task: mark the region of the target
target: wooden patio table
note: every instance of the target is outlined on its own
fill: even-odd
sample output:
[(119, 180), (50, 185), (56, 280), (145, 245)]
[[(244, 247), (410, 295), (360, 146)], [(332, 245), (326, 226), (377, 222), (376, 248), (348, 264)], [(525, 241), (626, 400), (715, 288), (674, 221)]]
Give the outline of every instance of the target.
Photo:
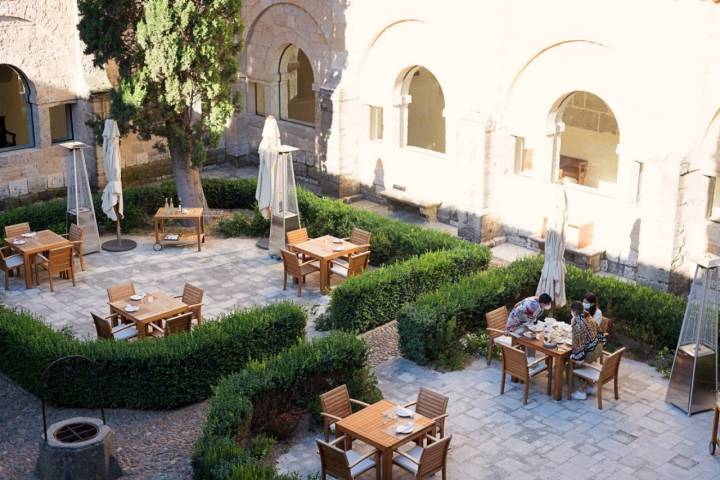
[(358, 252), (362, 247), (348, 241), (339, 239), (343, 241), (339, 243), (333, 243), (338, 238), (330, 235), (327, 235), (292, 245), (292, 250), (320, 261), (320, 283), (321, 293), (326, 294), (330, 288), (330, 264), (332, 260)]
[[(13, 237), (5, 238), (5, 244), (14, 250), (23, 255), (24, 261), (24, 272), (26, 288), (33, 288), (33, 281), (32, 268), (34, 265), (35, 255), (40, 253), (71, 244), (69, 240), (49, 230), (37, 231), (33, 237), (24, 237), (21, 235)], [(16, 240), (22, 240), (25, 244), (18, 245), (13, 242)]]
[[(197, 243), (197, 252), (201, 251), (201, 246), (205, 241), (205, 237), (203, 217), (203, 208), (185, 208), (186, 213), (182, 213), (178, 208), (170, 209), (168, 212), (164, 207), (160, 207), (154, 216), (155, 238), (155, 246), (156, 250), (161, 249), (163, 245), (167, 245), (178, 246)], [(192, 220), (195, 224), (195, 234), (180, 234), (178, 240), (165, 240), (165, 220)]]
[[(142, 300), (133, 300), (129, 297), (118, 300), (114, 302), (108, 302), (112, 313), (114, 313), (135, 323), (137, 327), (139, 337), (143, 337), (147, 335), (147, 326), (149, 323), (171, 317), (189, 310), (189, 306), (173, 295), (158, 291), (158, 292), (147, 293)], [(139, 310), (134, 312), (129, 312), (125, 310), (125, 306), (129, 304), (140, 306)]]
[(533, 338), (528, 338), (521, 335), (513, 335), (513, 344), (517, 344), (533, 350), (539, 351), (547, 355), (552, 357), (554, 366), (553, 391), (552, 395), (554, 400), (562, 400), (563, 382), (563, 374), (566, 370), (568, 361), (572, 351), (571, 347), (567, 345), (562, 345), (552, 348), (545, 347), (544, 341)]
[[(392, 478), (393, 452), (402, 445), (422, 438), (433, 430), (434, 422), (430, 419), (416, 413), (412, 419), (397, 419), (393, 412), (387, 421), (384, 417), (384, 412), (390, 410), (394, 411), (398, 406), (386, 400), (381, 400), (339, 421), (335, 425), (337, 436), (346, 435), (352, 439), (359, 439), (375, 448), (381, 453), (382, 473), (382, 480), (388, 480)], [(409, 420), (414, 423), (413, 433), (403, 435), (395, 433), (395, 429), (398, 424), (407, 422)]]

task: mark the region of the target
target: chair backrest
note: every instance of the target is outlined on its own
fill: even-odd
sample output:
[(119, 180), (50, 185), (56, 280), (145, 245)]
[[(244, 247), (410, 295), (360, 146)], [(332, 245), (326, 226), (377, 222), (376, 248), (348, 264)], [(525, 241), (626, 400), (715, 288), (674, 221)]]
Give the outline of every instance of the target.
[(504, 369), (513, 376), (526, 380), (529, 378), (529, 374), (526, 353), (518, 348), (501, 345), (502, 349), (502, 357)]
[(293, 276), (298, 278), (302, 276), (301, 269), (300, 265), (301, 261), (298, 255), (283, 249), (281, 249), (281, 253), (283, 260), (285, 269), (287, 273)]
[(625, 348), (623, 347), (616, 351), (610, 355), (605, 357), (602, 364), (602, 368), (600, 374), (600, 382), (604, 383), (606, 381), (614, 377), (618, 374), (620, 362), (624, 352)]
[(108, 298), (110, 302), (114, 302), (122, 299), (127, 298), (135, 294), (135, 290), (134, 285), (131, 281), (126, 283), (112, 286), (107, 289)]
[(184, 313), (168, 319), (165, 322), (165, 327), (164, 329), (166, 337), (175, 334), (186, 332), (190, 332), (191, 328), (192, 314), (193, 313), (189, 312), (188, 313)]
[(48, 261), (48, 267), (50, 272), (58, 272), (68, 270), (72, 267), (72, 245), (49, 250)]
[(350, 239), (350, 242), (356, 245), (365, 245), (370, 244), (371, 237), (371, 233), (367, 231), (357, 228), (353, 228)]
[(191, 284), (187, 283), (184, 286), (182, 297), (182, 302), (190, 305), (194, 305), (201, 304), (203, 299), (204, 294), (204, 290)]
[(113, 334), (111, 325), (109, 321), (101, 317), (96, 314), (91, 312), (92, 317), (95, 325), (97, 336), (98, 338), (105, 339), (114, 340), (114, 336)]
[(19, 224), (9, 225), (5, 225), (5, 238), (14, 237), (20, 235), (24, 233), (28, 233), (31, 231), (29, 223), (25, 222)]
[(82, 228), (75, 224), (71, 224), (68, 234), (68, 240), (72, 242), (77, 241), (82, 241), (84, 237), (84, 232)]
[(609, 332), (612, 325), (612, 321), (609, 317), (603, 316), (602, 315), (601, 325), (600, 323), (599, 329), (601, 332), (607, 335)]
[(415, 410), (417, 413), (431, 419), (446, 414), (448, 405), (449, 398), (439, 393), (421, 386), (418, 395)]
[(308, 234), (306, 228), (301, 228), (299, 229), (293, 230), (286, 233), (287, 244), (291, 245), (303, 242), (309, 240)]
[[(491, 328), (499, 330), (504, 330), (507, 322), (509, 313), (506, 306), (502, 306), (485, 314), (486, 323), (488, 328)], [(498, 333), (490, 331), (488, 334), (490, 338), (494, 338), (501, 335)]]
[(344, 418), (352, 414), (352, 410), (349, 393), (346, 385), (343, 384), (325, 393), (320, 395), (321, 411), (340, 418)]
[(446, 466), (448, 450), (452, 436), (448, 436), (440, 440), (435, 441), (431, 443), (423, 449), (419, 462), (418, 472), (415, 478), (425, 478), (442, 469)]
[(350, 255), (348, 259), (348, 277), (359, 275), (363, 273), (366, 269), (369, 262), (370, 250), (359, 253)]
[(335, 478), (343, 480), (352, 480), (352, 476), (347, 457), (345, 452), (321, 440), (316, 439), (318, 450), (320, 455), (322, 472), (325, 475), (329, 475)]

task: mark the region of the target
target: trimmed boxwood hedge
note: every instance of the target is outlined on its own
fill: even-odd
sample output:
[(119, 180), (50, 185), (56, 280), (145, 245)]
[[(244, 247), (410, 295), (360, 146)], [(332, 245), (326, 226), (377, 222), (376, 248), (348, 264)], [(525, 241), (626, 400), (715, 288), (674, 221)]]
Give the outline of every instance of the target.
[[(535, 293), (543, 263), (541, 255), (520, 260), (508, 265), (469, 276), (458, 282), (420, 296), (415, 303), (406, 305), (399, 314), (400, 348), (403, 356), (422, 364), (436, 361), (441, 358), (451, 358), (454, 352), (462, 350), (459, 340), (465, 333), (476, 332), (486, 326), (484, 316), (486, 312), (503, 305), (511, 308), (516, 301)], [(587, 291), (597, 294), (603, 314), (614, 319), (612, 341), (621, 341), (639, 356), (647, 357), (665, 347), (675, 349), (684, 313), (686, 302), (681, 297), (642, 286), (633, 285), (615, 278), (598, 276), (587, 270), (567, 265), (566, 290), (568, 299), (580, 299)], [(561, 319), (569, 317), (567, 308), (555, 310), (554, 316)]]
[(290, 435), (304, 411), (319, 412), (318, 395), (341, 384), (347, 384), (352, 397), (371, 402), (381, 399), (376, 380), (367, 366), (367, 345), (361, 340), (349, 334), (336, 332), (325, 338), (299, 344), (264, 362), (252, 362), (245, 370), (223, 379), (215, 389), (203, 430), (195, 445), (193, 453), (193, 478), (197, 480), (265, 479), (298, 478), (277, 474), (274, 467), (246, 447), (248, 438), (254, 435), (276, 435), (280, 432)]
[[(0, 370), (26, 389), (38, 395), (42, 394), (41, 373), (51, 361), (67, 355), (84, 355), (96, 362), (97, 381), (93, 371), (83, 364), (73, 368), (71, 377), (60, 376), (50, 383), (46, 398), (55, 405), (78, 407), (95, 407), (99, 406), (150, 409), (174, 408), (209, 398), (212, 388), (223, 376), (241, 370), (251, 360), (273, 355), (297, 343), (304, 335), (306, 315), (302, 308), (292, 303), (279, 303), (265, 307), (236, 312), (206, 323), (187, 334), (181, 334), (162, 339), (131, 342), (81, 341), (51, 328), (29, 314), (0, 307)], [(102, 390), (102, 400), (97, 394), (98, 385)]]
[(333, 290), (327, 312), (318, 320), (317, 327), (323, 329), (338, 329), (355, 332), (363, 332), (396, 319), (402, 306), (426, 292), (434, 290), (448, 283), (457, 281), (460, 277), (487, 268), (491, 255), (487, 248), (465, 242), (454, 249), (426, 253), (408, 260), (367, 272), (363, 275), (350, 278)]

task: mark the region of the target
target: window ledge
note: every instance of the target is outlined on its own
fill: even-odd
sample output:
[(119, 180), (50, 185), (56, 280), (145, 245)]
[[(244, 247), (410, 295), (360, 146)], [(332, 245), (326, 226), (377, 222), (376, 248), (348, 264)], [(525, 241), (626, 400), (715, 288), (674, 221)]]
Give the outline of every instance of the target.
[(316, 127), (316, 125), (312, 123), (308, 123), (300, 121), (288, 119), (280, 118), (279, 121), (290, 125), (294, 125), (302, 127), (310, 128), (314, 130)]
[(439, 152), (432, 150), (414, 146), (409, 146), (407, 145), (403, 147), (404, 150), (409, 151), (416, 153), (425, 155), (430, 157), (443, 158), (447, 157), (447, 153)]
[(556, 184), (562, 185), (570, 190), (574, 190), (580, 192), (591, 194), (596, 196), (608, 198), (613, 199), (617, 198), (617, 193), (612, 193), (604, 192), (596, 188), (578, 184), (572, 183), (563, 184), (559, 183), (553, 183)]

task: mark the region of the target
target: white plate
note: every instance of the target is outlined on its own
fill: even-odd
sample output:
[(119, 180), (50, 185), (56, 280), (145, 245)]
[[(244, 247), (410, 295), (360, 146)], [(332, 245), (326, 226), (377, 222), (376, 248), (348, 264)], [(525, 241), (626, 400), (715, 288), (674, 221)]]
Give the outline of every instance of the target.
[(408, 434), (413, 432), (414, 428), (414, 424), (412, 423), (406, 423), (408, 424), (398, 425), (396, 428), (396, 433), (401, 434)]
[(145, 296), (145, 294), (135, 294), (130, 297), (131, 300), (138, 301), (143, 300)]
[(395, 412), (398, 417), (405, 418), (412, 418), (414, 414), (414, 412), (413, 411), (403, 407), (397, 407)]
[(26, 243), (25, 240), (19, 239), (15, 239), (13, 242), (14, 245), (22, 245)]
[(531, 338), (535, 337), (535, 334), (532, 332), (525, 332), (524, 331), (523, 336), (527, 338)]
[(333, 243), (338, 244), (342, 244), (343, 242), (343, 240), (338, 238), (335, 238), (333, 241)]
[(35, 236), (36, 234), (36, 232), (27, 232), (29, 233), (25, 233), (21, 234), (21, 236), (27, 238), (31, 238)]
[(338, 252), (345, 250), (345, 248), (341, 246), (338, 246), (333, 248), (333, 251)]
[(129, 305), (129, 304), (124, 307), (125, 311), (130, 312), (134, 312), (138, 311), (140, 307), (135, 305)]

